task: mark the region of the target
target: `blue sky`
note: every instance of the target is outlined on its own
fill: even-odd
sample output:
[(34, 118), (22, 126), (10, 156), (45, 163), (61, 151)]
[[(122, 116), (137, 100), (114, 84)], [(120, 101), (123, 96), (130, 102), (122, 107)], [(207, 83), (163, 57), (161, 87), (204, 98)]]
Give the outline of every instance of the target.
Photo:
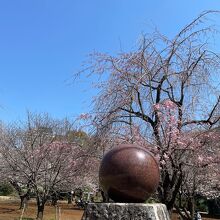
[[(86, 55), (95, 50), (115, 54), (121, 50), (128, 51), (134, 48), (141, 33), (151, 32), (154, 25), (163, 33), (172, 37), (178, 30), (204, 10), (220, 10), (220, 0), (181, 0), (183, 1), (174, 0), (80, 0), (0, 0), (0, 107), (0, 119), (6, 122), (11, 122), (24, 118), (27, 110), (35, 112), (47, 112), (56, 118), (69, 117), (74, 117), (81, 113), (88, 112), (90, 101), (95, 93), (89, 86), (88, 79), (82, 78), (80, 83), (71, 83), (71, 76), (81, 68), (82, 62), (86, 60)], [(218, 15), (215, 20), (220, 23), (220, 18)]]

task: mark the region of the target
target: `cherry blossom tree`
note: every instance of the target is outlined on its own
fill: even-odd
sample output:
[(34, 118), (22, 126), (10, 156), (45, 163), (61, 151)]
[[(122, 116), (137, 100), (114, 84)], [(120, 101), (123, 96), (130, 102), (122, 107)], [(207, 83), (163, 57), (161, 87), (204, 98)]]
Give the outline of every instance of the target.
[[(89, 71), (88, 75), (98, 74), (99, 78), (99, 82), (96, 86), (100, 91), (94, 101), (94, 108), (90, 115), (84, 114), (85, 119), (90, 119), (98, 137), (104, 137), (111, 143), (123, 141), (142, 144), (147, 147), (157, 156), (161, 170), (161, 178), (159, 187), (157, 193), (160, 201), (166, 204), (169, 211), (173, 209), (177, 196), (182, 184), (187, 177), (186, 167), (188, 158), (192, 161), (203, 146), (200, 142), (202, 133), (206, 130), (212, 129), (217, 126), (220, 120), (219, 107), (220, 107), (219, 74), (220, 60), (218, 54), (211, 49), (209, 38), (215, 31), (214, 27), (204, 22), (208, 15), (213, 15), (218, 12), (210, 11), (205, 11), (188, 24), (171, 39), (163, 35), (156, 30), (153, 34), (144, 36), (140, 44), (140, 47), (133, 51), (121, 53), (116, 56), (99, 53), (93, 53), (88, 67), (81, 71), (80, 74)], [(193, 167), (197, 166), (194, 161)]]
[[(191, 214), (193, 214), (195, 210), (195, 198), (198, 196), (202, 196), (208, 199), (215, 199), (220, 197), (220, 184), (219, 186), (220, 176), (219, 177), (220, 170), (219, 166), (220, 162), (219, 145), (219, 140), (220, 134), (218, 130), (215, 129), (210, 131), (204, 132), (200, 132), (194, 140), (198, 143), (196, 149), (195, 147), (190, 151), (188, 151), (187, 159), (185, 163), (184, 169), (186, 177), (183, 182), (181, 186), (181, 197), (183, 194), (184, 200), (188, 202), (187, 208), (188, 208)], [(187, 216), (186, 211), (184, 217), (182, 218), (189, 219), (194, 216)], [(176, 206), (177, 209), (180, 208)]]
[(12, 185), (19, 191), (19, 187), (26, 187), (28, 193), (31, 189), (35, 193), (37, 202), (37, 219), (42, 219), (45, 205), (50, 196), (55, 192), (66, 187), (66, 190), (70, 190), (70, 186), (77, 182), (76, 180), (83, 177), (89, 169), (88, 159), (88, 155), (85, 148), (83, 148), (75, 143), (66, 141), (63, 138), (61, 141), (61, 136), (63, 136), (70, 131), (65, 129), (71, 126), (65, 126), (65, 123), (52, 119), (47, 115), (34, 115), (29, 112), (27, 121), (23, 124), (19, 126), (17, 125), (4, 130), (1, 142), (1, 150), (2, 158), (4, 161), (4, 168)]
[[(10, 148), (11, 149), (4, 147), (9, 143), (8, 140), (8, 135), (6, 135), (7, 126), (3, 125), (2, 124), (0, 132), (1, 136), (0, 152), (1, 158), (0, 165), (1, 175), (1, 179), (10, 183), (14, 188), (17, 192), (20, 198), (20, 209), (27, 205), (28, 197), (29, 199), (30, 190), (30, 186), (29, 181), (25, 178), (21, 177), (16, 171), (17, 171), (17, 162), (18, 164), (17, 158), (14, 157), (14, 161), (13, 162), (11, 157), (10, 159), (10, 155), (13, 154), (14, 156), (15, 152), (14, 149)], [(15, 132), (11, 133), (11, 137), (10, 142), (14, 142), (15, 138)]]

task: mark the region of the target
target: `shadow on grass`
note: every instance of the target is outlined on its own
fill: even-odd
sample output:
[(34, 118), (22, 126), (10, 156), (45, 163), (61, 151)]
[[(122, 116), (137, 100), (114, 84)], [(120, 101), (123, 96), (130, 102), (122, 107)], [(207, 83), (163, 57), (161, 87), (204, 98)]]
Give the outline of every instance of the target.
[(18, 218), (13, 219), (15, 220), (34, 220), (34, 218), (30, 218), (24, 217), (22, 219)]
[(0, 213), (5, 213), (3, 214), (12, 212), (16, 211), (16, 209), (8, 208), (0, 208)]

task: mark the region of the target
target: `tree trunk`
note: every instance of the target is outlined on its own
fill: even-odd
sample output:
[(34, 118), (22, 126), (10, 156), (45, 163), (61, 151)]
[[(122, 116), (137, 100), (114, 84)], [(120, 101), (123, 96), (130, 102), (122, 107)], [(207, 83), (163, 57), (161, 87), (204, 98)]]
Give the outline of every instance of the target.
[(29, 195), (25, 194), (24, 195), (20, 195), (20, 205), (19, 209), (23, 209), (25, 207), (26, 210), (29, 198)]
[(20, 205), (19, 209), (23, 209), (25, 204), (25, 208), (27, 208), (27, 203), (30, 197), (30, 191), (31, 193), (30, 185), (31, 184), (27, 183), (27, 191), (25, 194), (22, 190), (21, 186), (19, 186), (19, 184), (15, 181), (11, 180), (10, 183), (15, 189), (19, 195), (20, 199)]
[(67, 196), (68, 202), (68, 204), (72, 204), (73, 196), (71, 192), (69, 193), (68, 194), (68, 198)]
[(56, 206), (57, 204), (58, 199), (56, 198), (52, 198), (51, 204), (52, 206)]
[(183, 193), (179, 192), (178, 201), (179, 206), (178, 204), (179, 208), (182, 208), (182, 194)]
[(39, 199), (37, 199), (37, 215), (36, 220), (42, 220), (43, 218), (44, 208), (46, 201), (42, 201)]
[(57, 205), (58, 197), (56, 193), (54, 193), (53, 195), (52, 193), (52, 197), (51, 200), (52, 198), (51, 204), (52, 206), (56, 206)]
[(109, 198), (108, 197), (104, 192), (104, 191), (101, 190), (101, 195), (104, 203), (105, 202), (109, 202)]
[(37, 216), (36, 220), (42, 220), (43, 219), (44, 205), (40, 205), (39, 207), (38, 205)]
[(195, 210), (195, 200), (194, 196), (192, 196), (191, 201), (192, 206), (191, 211), (191, 219), (194, 220)]
[[(173, 174), (171, 175), (165, 168), (161, 173), (161, 182), (158, 188), (158, 195), (160, 202), (164, 203), (167, 207), (168, 211), (171, 217), (178, 193), (180, 192), (180, 191), (183, 178), (182, 168), (181, 167), (181, 163), (177, 168), (174, 164), (172, 168), (173, 170)], [(178, 168), (178, 173), (177, 171)]]
[(195, 203), (194, 199), (195, 201), (194, 196), (190, 196), (192, 197), (189, 197), (188, 204), (187, 203), (187, 208), (189, 211), (191, 216), (191, 220), (195, 219), (194, 218), (195, 208)]

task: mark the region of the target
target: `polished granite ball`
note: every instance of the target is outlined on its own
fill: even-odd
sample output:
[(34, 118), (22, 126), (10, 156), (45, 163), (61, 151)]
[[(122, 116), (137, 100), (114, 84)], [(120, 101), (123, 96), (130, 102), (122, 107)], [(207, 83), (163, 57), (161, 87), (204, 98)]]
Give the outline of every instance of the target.
[(134, 203), (138, 203), (146, 201), (150, 196), (157, 189), (159, 182), (159, 168), (157, 162), (153, 156), (149, 151), (142, 147), (136, 145), (130, 144), (123, 144), (113, 148), (104, 157), (101, 163), (99, 171), (99, 179), (100, 185), (105, 194), (115, 202)]

